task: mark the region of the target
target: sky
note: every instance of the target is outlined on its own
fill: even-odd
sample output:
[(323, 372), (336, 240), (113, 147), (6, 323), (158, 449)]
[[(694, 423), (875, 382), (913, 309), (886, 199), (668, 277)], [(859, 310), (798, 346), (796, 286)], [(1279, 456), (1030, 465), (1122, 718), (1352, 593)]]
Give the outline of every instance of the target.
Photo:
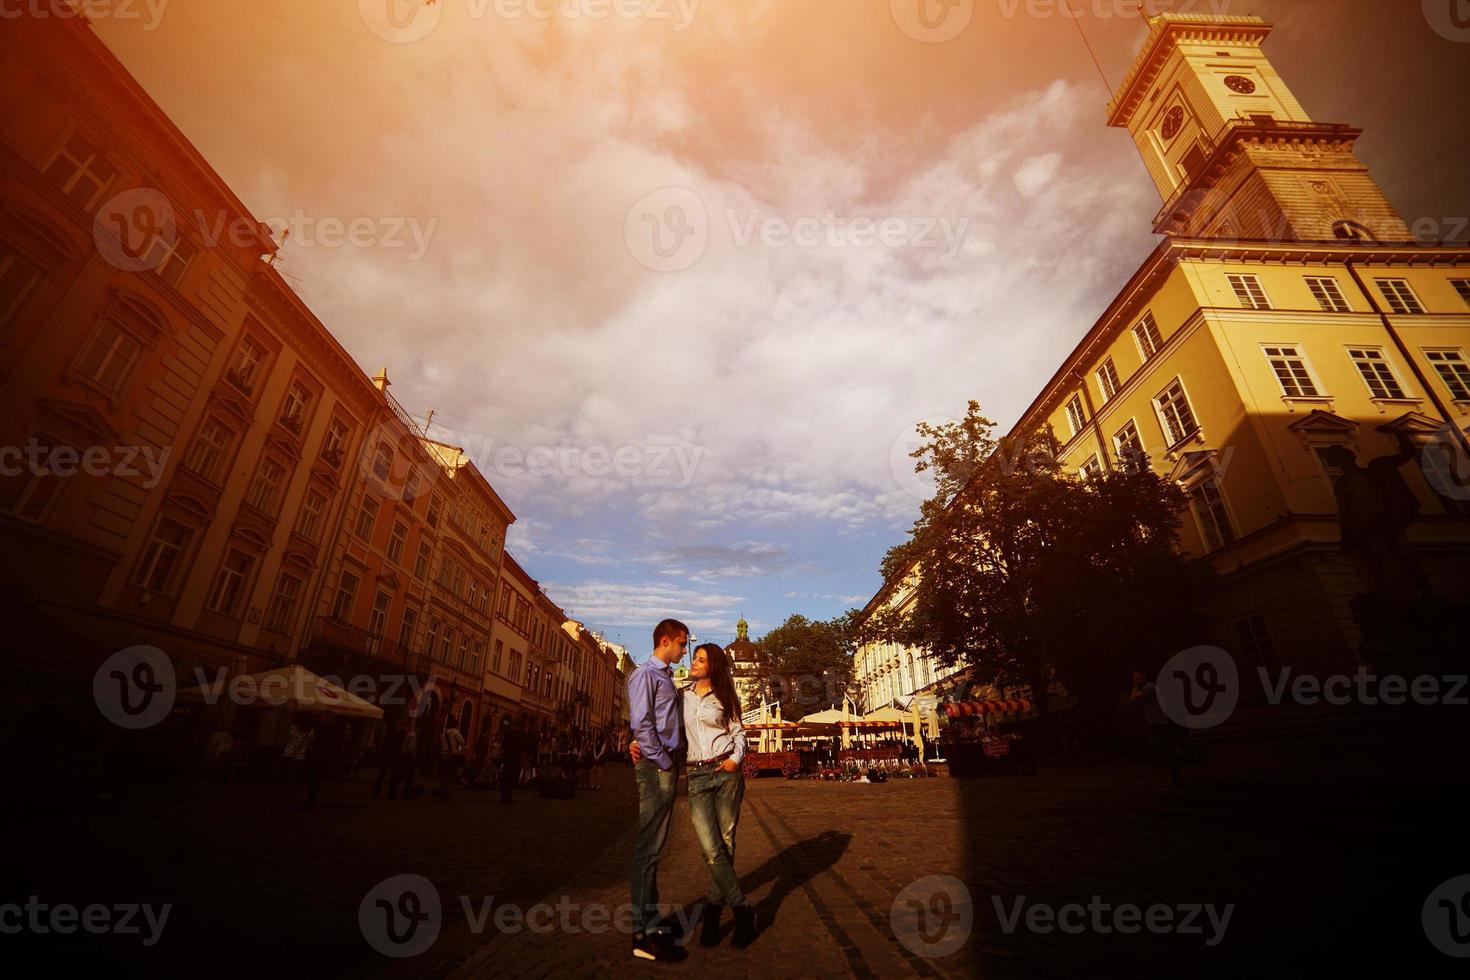
[[(1072, 18), (1055, 0), (142, 0), (94, 18), (100, 36), (258, 218), (289, 234), (278, 268), (367, 373), (387, 366), (396, 397), (441, 440), (465, 446), (518, 517), (508, 538), (515, 557), (570, 614), (641, 653), (658, 618), (678, 616), (701, 638), (728, 643), (742, 614), (757, 637), (793, 613), (825, 619), (868, 601), (884, 550), (903, 539), (929, 487), (911, 471), (914, 423), (962, 416), (971, 397), (1003, 428), (1013, 421), (1156, 243), (1149, 224), (1160, 202), (1125, 131), (1105, 128), (1104, 107), (1145, 35), (1133, 0), (1071, 0)], [(1466, 239), (1470, 33), (1448, 17), (1452, 0), (1153, 0), (1153, 8), (1260, 15), (1277, 24), (1265, 50), (1313, 118), (1363, 127), (1358, 153), (1407, 220), (1435, 238)]]

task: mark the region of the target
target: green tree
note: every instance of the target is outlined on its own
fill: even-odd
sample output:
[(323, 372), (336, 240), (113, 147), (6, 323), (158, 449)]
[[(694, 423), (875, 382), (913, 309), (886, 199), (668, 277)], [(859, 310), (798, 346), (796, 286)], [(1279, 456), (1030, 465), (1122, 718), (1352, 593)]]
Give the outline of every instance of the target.
[(971, 400), (964, 420), (939, 426), (920, 424), (916, 471), (933, 473), (937, 491), (924, 505), (908, 540), (890, 550), (882, 562), (885, 581), (916, 573), (922, 584), (909, 611), (882, 610), (863, 625), (862, 636), (918, 646), (942, 663), (971, 665), (978, 683), (1027, 684), (1040, 712), (1046, 714), (1055, 681), (1083, 702), (1100, 703), (1123, 683), (1128, 665), (1153, 662), (1198, 639), (1200, 599), (1211, 575), (1204, 565), (1179, 554), (1177, 532), (1184, 499), (1179, 489), (1141, 465), (1129, 465), (1087, 481), (1063, 471), (1058, 442), (1049, 429), (1015, 439), (995, 440), (992, 424)]
[(758, 641), (765, 671), (761, 687), (767, 700), (779, 700), (784, 720), (795, 720), (813, 712), (824, 710), (842, 699), (851, 679), (854, 636), (851, 619), (848, 615), (825, 621), (809, 619), (794, 613), (782, 624), (769, 632)]

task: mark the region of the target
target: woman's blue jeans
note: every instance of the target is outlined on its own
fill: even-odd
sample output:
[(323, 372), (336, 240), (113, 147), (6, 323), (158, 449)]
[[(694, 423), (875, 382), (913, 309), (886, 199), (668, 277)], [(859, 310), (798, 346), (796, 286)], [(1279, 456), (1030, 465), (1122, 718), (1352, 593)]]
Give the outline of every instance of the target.
[(706, 899), (708, 904), (745, 905), (746, 901), (734, 869), (736, 833), (744, 790), (744, 776), (741, 771), (727, 772), (717, 766), (690, 768), (688, 775), (688, 790), (692, 822), (711, 877), (711, 886)]

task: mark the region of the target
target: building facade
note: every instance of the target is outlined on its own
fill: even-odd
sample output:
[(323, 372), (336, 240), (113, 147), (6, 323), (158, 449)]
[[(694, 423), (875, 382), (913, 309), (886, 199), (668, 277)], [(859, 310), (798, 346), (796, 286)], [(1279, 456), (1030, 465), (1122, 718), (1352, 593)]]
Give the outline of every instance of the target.
[[(1272, 26), (1254, 16), (1167, 14), (1150, 19), (1147, 40), (1108, 108), (1108, 124), (1128, 129), (1164, 202), (1154, 226), (1163, 239), (1067, 356), (1009, 433), (1013, 438), (1049, 427), (1058, 435), (1067, 467), (1083, 476), (1116, 467), (1146, 466), (1180, 485), (1189, 498), (1181, 535), (1187, 552), (1207, 559), (1220, 574), (1211, 642), (1234, 653), (1243, 667), (1281, 664), (1307, 671), (1355, 669), (1361, 635), (1350, 604), (1367, 586), (1342, 552), (1335, 484), (1343, 449), (1364, 466), (1378, 458), (1398, 459), (1419, 511), (1408, 533), (1430, 582), (1442, 594), (1463, 594), (1470, 586), (1470, 491), (1453, 474), (1465, 456), (1470, 407), (1470, 248), (1417, 242), (1352, 149), (1360, 131), (1344, 124), (1314, 121), (1260, 50)], [(871, 644), (859, 651), (858, 676), (880, 700), (916, 681), (917, 658)], [(891, 582), (868, 604), (903, 601), (904, 589)]]
[(742, 615), (736, 626), (736, 639), (724, 648), (730, 664), (738, 700), (743, 709), (748, 709), (759, 704), (764, 695), (765, 674), (762, 656), (759, 647), (749, 639), (749, 625)]

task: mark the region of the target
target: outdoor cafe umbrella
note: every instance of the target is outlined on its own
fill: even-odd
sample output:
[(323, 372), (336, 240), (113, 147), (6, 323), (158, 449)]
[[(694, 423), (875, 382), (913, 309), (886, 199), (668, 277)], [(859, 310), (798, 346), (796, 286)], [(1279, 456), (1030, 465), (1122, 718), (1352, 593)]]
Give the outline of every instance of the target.
[(212, 703), (227, 699), (246, 707), (285, 707), (300, 711), (329, 713), (354, 717), (380, 719), (384, 713), (382, 709), (364, 700), (297, 664), (253, 674), (239, 675), (228, 680), (198, 686), (179, 691), (176, 697), (178, 701)]

